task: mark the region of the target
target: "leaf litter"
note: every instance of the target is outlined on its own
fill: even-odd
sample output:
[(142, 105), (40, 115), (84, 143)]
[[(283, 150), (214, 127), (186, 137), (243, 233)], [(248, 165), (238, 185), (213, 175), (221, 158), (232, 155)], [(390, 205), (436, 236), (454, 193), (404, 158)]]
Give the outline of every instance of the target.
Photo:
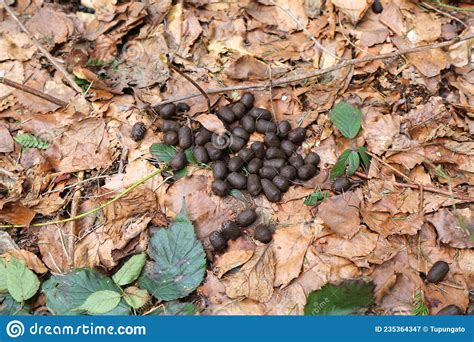
[[(82, 0), (81, 5), (50, 2), (22, 2), (9, 7), (26, 29), (4, 8), (0, 33), (0, 224), (8, 227), (0, 237), (0, 273), (5, 272), (10, 286), (0, 283), (1, 314), (33, 312), (39, 304), (36, 298), (44, 295), (49, 312), (56, 314), (140, 314), (287, 315), (330, 313), (412, 314), (422, 303), (432, 315), (451, 303), (466, 311), (474, 288), (473, 160), (474, 80), (472, 66), (473, 14), (409, 1), (382, 2), (383, 12), (377, 15), (366, 0), (301, 1), (253, 1), (205, 3), (160, 1), (118, 3), (101, 0)], [(246, 88), (254, 92), (256, 104), (270, 110), (274, 118), (309, 129), (301, 153), (318, 152), (321, 172), (310, 181), (292, 186), (279, 203), (271, 203), (262, 195), (252, 198), (244, 191), (222, 198), (211, 193), (212, 170), (194, 160), (182, 175), (170, 177), (155, 170), (168, 162), (152, 152), (154, 144), (164, 144), (163, 124), (153, 108), (161, 102), (184, 98), (190, 109), (179, 119), (222, 135), (227, 129), (208, 109), (207, 100), (175, 68), (180, 70), (207, 91), (212, 107), (236, 102)], [(247, 207), (257, 208), (259, 219), (219, 254), (209, 245), (209, 236)], [(337, 299), (322, 303), (325, 291), (342, 290), (368, 299), (345, 307)], [(450, 273), (438, 284), (427, 283), (426, 274), (436, 261), (447, 261)], [(270, 244), (263, 244), (251, 238), (258, 224), (270, 224), (275, 230)], [(350, 176), (350, 187), (338, 194), (332, 186), (334, 176)], [(142, 121), (147, 129), (142, 141), (131, 139), (132, 125)], [(68, 103), (65, 108), (28, 92), (27, 87)], [(377, 59), (371, 57), (424, 46), (416, 52)], [(350, 57), (368, 60), (339, 66)], [(314, 77), (303, 76), (329, 67), (333, 68)], [(4, 85), (3, 78), (16, 82), (20, 87)], [(250, 141), (263, 141), (262, 134), (253, 134)], [(14, 282), (25, 282), (21, 290), (14, 289)], [(65, 65), (64, 71), (52, 62), (56, 59)], [(463, 40), (437, 46), (456, 37)], [(86, 212), (77, 220), (63, 220)], [(140, 181), (154, 172), (156, 176)]]

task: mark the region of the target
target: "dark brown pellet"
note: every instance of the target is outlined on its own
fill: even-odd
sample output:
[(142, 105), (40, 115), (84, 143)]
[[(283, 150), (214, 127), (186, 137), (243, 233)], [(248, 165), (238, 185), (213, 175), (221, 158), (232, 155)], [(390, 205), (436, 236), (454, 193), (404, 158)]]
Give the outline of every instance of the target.
[(266, 244), (270, 242), (272, 239), (272, 230), (266, 225), (259, 225), (256, 229), (254, 234), (254, 238), (259, 241)]
[(247, 182), (247, 189), (249, 193), (253, 196), (256, 196), (260, 194), (262, 190), (260, 179), (258, 175), (254, 174), (250, 174), (248, 177)]
[(228, 133), (219, 134), (213, 133), (211, 139), (211, 141), (214, 147), (218, 149), (223, 150), (227, 149), (230, 145), (232, 137)]
[(186, 103), (182, 102), (178, 102), (180, 103), (177, 103), (176, 108), (177, 112), (180, 113), (188, 112), (190, 108), (190, 106)]
[(228, 169), (227, 164), (223, 161), (219, 160), (212, 164), (213, 174), (215, 179), (219, 179), (223, 180), (227, 177), (228, 173)]
[(298, 144), (302, 143), (306, 138), (306, 131), (304, 128), (300, 127), (299, 127), (292, 130), (288, 133), (288, 140), (292, 141), (293, 143)]
[(159, 111), (159, 114), (161, 118), (166, 119), (170, 119), (174, 117), (176, 113), (176, 105), (172, 103), (168, 104), (162, 105)]
[(230, 146), (229, 144), (229, 149), (234, 153), (239, 151), (246, 145), (246, 141), (245, 140), (241, 138), (236, 136), (232, 136), (231, 139)]
[(244, 129), (241, 127), (237, 127), (233, 129), (232, 134), (233, 135), (243, 139), (246, 141), (248, 141), (249, 137), (249, 133)]
[(341, 193), (346, 191), (349, 190), (352, 184), (350, 180), (346, 177), (339, 177), (335, 179), (332, 185), (332, 191), (336, 192), (337, 193)]
[(209, 237), (209, 241), (211, 245), (215, 251), (220, 251), (224, 250), (227, 246), (227, 240), (223, 235), (221, 232), (215, 231), (211, 233)]
[(280, 191), (285, 192), (289, 189), (290, 185), (290, 183), (288, 179), (280, 175), (278, 175), (274, 177), (272, 181), (274, 184)]
[(218, 179), (217, 179), (212, 182), (211, 187), (212, 191), (217, 195), (222, 197), (227, 195), (229, 191), (229, 188), (226, 182), (222, 180)]
[(204, 128), (201, 128), (199, 132), (196, 134), (195, 139), (195, 143), (202, 146), (211, 141), (212, 136), (212, 132), (211, 132)]
[(139, 141), (143, 139), (146, 133), (146, 129), (147, 130), (143, 122), (137, 122), (132, 126), (131, 135), (132, 139), (135, 141)]
[(281, 199), (282, 195), (279, 189), (268, 179), (261, 179), (262, 188), (265, 195), (267, 199), (271, 202), (279, 202)]
[(196, 160), (200, 162), (205, 164), (209, 163), (210, 159), (207, 152), (206, 148), (202, 146), (195, 146), (193, 150), (193, 153)]
[(289, 163), (294, 167), (297, 169), (298, 169), (304, 165), (304, 161), (301, 155), (297, 153), (294, 153), (289, 159)]
[(281, 168), (279, 174), (289, 180), (294, 180), (297, 176), (297, 169), (290, 165), (286, 165)]
[(448, 263), (444, 261), (437, 261), (430, 269), (427, 275), (427, 281), (431, 283), (437, 283), (441, 281), (445, 278), (448, 273), (450, 268)]
[(253, 144), (252, 142), (251, 148), (254, 153), (255, 157), (262, 159), (265, 157), (266, 152), (265, 145), (261, 142), (254, 142)]
[(247, 184), (247, 180), (245, 176), (243, 174), (235, 172), (231, 172), (227, 177), (227, 180), (231, 186), (235, 189), (239, 189), (240, 190), (245, 189)]
[(169, 131), (165, 133), (164, 138), (164, 143), (169, 145), (173, 145), (173, 146), (177, 145), (179, 141), (178, 134), (177, 132), (173, 131)]
[(179, 130), (178, 133), (179, 147), (184, 150), (187, 149), (192, 146), (192, 139), (193, 137), (192, 132), (190, 128), (186, 126), (182, 126)]
[(205, 144), (205, 147), (207, 151), (209, 158), (214, 161), (217, 160), (221, 159), (223, 155), (223, 151), (222, 150), (215, 147), (214, 146), (212, 142), (209, 142)]
[(254, 119), (259, 120), (266, 120), (271, 121), (272, 117), (271, 112), (263, 108), (261, 108), (253, 107), (248, 113), (248, 115), (252, 116)]
[(372, 4), (372, 9), (374, 13), (379, 14), (383, 12), (383, 6), (379, 0), (375, 0)]
[(240, 102), (244, 104), (246, 108), (250, 109), (253, 106), (255, 98), (254, 95), (248, 92), (247, 92), (243, 94), (240, 100)]
[(317, 173), (317, 169), (314, 165), (310, 164), (306, 164), (298, 168), (298, 178), (302, 180), (308, 180), (315, 176)]
[(304, 160), (305, 164), (311, 164), (315, 166), (319, 166), (318, 165), (320, 161), (320, 157), (317, 153), (313, 152), (310, 152), (305, 158)]
[(287, 156), (286, 155), (282, 150), (277, 147), (269, 147), (266, 151), (266, 152), (265, 158), (268, 159), (278, 159), (276, 158), (286, 159)]
[(259, 171), (259, 175), (261, 178), (270, 179), (270, 180), (274, 178), (278, 173), (278, 171), (276, 168), (268, 166), (263, 166)]
[(244, 148), (239, 151), (239, 155), (245, 163), (249, 161), (253, 158), (255, 153), (249, 148)]
[(281, 139), (282, 139), (286, 138), (291, 129), (291, 126), (289, 122), (285, 120), (278, 123), (278, 134)]
[(236, 221), (241, 227), (245, 227), (249, 226), (255, 222), (257, 218), (257, 213), (252, 209), (246, 209), (237, 215)]
[(187, 165), (187, 159), (185, 154), (184, 151), (177, 151), (173, 156), (170, 162), (170, 167), (175, 171), (181, 170), (183, 168)]
[(234, 122), (235, 120), (236, 122), (236, 117), (234, 113), (231, 108), (226, 106), (221, 108), (217, 111), (217, 116), (223, 121), (229, 124)]
[(281, 150), (287, 155), (286, 156), (290, 157), (296, 149), (295, 145), (290, 141), (288, 140), (283, 140), (280, 145)]
[(257, 132), (262, 133), (272, 132), (276, 133), (277, 129), (277, 128), (276, 124), (270, 121), (264, 120), (257, 120), (256, 123), (256, 128)]
[(235, 156), (230, 159), (228, 163), (228, 168), (231, 172), (235, 172), (240, 171), (244, 163), (244, 162), (241, 157), (237, 156)]
[(286, 163), (285, 159), (281, 159), (268, 159), (263, 161), (263, 165), (267, 167), (271, 167), (276, 169), (278, 170), (283, 167)]
[(247, 110), (244, 104), (240, 102), (238, 102), (232, 105), (232, 110), (236, 118), (236, 119), (240, 119), (246, 114)]
[(271, 147), (279, 147), (281, 143), (280, 140), (280, 139), (276, 133), (269, 132), (265, 134), (264, 138), (264, 142), (266, 146)]
[(234, 240), (238, 238), (242, 233), (240, 228), (235, 221), (228, 221), (223, 224), (221, 231), (223, 236), (228, 240)]
[(162, 124), (161, 125), (161, 129), (163, 132), (167, 132), (172, 131), (178, 132), (178, 131), (181, 126), (178, 122), (170, 120), (163, 120)]
[(248, 163), (247, 168), (248, 172), (251, 173), (258, 173), (258, 171), (262, 168), (263, 164), (262, 160), (258, 158), (254, 158)]
[(240, 121), (240, 123), (245, 130), (250, 134), (255, 132), (256, 130), (256, 123), (254, 118), (248, 115), (245, 115)]

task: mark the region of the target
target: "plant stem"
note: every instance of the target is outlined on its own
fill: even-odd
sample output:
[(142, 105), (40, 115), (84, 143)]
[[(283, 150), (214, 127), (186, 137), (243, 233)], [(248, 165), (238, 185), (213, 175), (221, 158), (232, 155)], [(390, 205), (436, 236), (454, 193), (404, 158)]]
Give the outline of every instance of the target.
[[(109, 205), (117, 201), (125, 196), (131, 192), (136, 188), (147, 181), (161, 173), (164, 169), (158, 169), (145, 177), (137, 181), (105, 203), (99, 206), (81, 214), (64, 219), (45, 222), (32, 224), (28, 227), (40, 227), (48, 225), (65, 223), (81, 219), (98, 212)], [(10, 225), (0, 225), (0, 229), (11, 228), (22, 228), (27, 227), (26, 225), (16, 224)]]

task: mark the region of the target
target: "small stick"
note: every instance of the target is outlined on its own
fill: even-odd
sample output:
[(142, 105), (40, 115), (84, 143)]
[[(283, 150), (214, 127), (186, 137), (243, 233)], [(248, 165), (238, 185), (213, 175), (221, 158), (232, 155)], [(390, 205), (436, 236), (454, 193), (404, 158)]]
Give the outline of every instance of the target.
[[(71, 221), (70, 224), (69, 231), (67, 237), (67, 255), (69, 259), (68, 265), (70, 270), (74, 269), (75, 261), (75, 246), (77, 234), (77, 226), (76, 221)], [(73, 197), (71, 207), (71, 216), (73, 217), (77, 215), (79, 204), (79, 200), (81, 196), (81, 187), (78, 187), (75, 191)], [(84, 177), (84, 171), (80, 171), (78, 175), (78, 180), (79, 182), (83, 181)]]
[(62, 107), (66, 107), (67, 103), (66, 102), (62, 100), (42, 92), (36, 89), (30, 87), (2, 77), (0, 77), (0, 83), (2, 83), (6, 85), (20, 90), (33, 95), (41, 98)]
[[(458, 199), (469, 202), (474, 202), (474, 198), (460, 194), (454, 193), (434, 187), (428, 186), (423, 186), (423, 191), (425, 191), (435, 193), (455, 199)], [(420, 186), (417, 184), (411, 184), (405, 183), (393, 182), (394, 186), (400, 187), (409, 188), (418, 190)], [(359, 177), (368, 180), (371, 179), (363, 173), (359, 172), (356, 172), (355, 175)]]
[(168, 66), (172, 69), (178, 73), (191, 83), (193, 86), (197, 88), (200, 92), (206, 99), (208, 110), (209, 115), (211, 112), (211, 104), (210, 99), (208, 95), (201, 87), (201, 86), (190, 77), (169, 62), (168, 61)]
[(28, 35), (31, 40), (34, 44), (51, 63), (54, 67), (57, 70), (61, 73), (72, 88), (78, 93), (82, 93), (82, 89), (76, 84), (74, 80), (67, 72), (62, 65), (59, 64), (55, 59), (36, 39), (23, 24), (15, 13), (7, 3), (3, 0), (1, 0), (0, 4), (2, 4), (7, 12), (9, 13), (24, 33)]
[(456, 21), (460, 23), (466, 28), (467, 28), (467, 26), (463, 21), (458, 18), (435, 7), (426, 2), (422, 2), (422, 5), (439, 13)]
[[(395, 52), (346, 60), (333, 66), (322, 69), (318, 69), (304, 74), (286, 77), (276, 80), (272, 83), (273, 87), (285, 85), (289, 83), (297, 82), (301, 81), (335, 71), (342, 68), (358, 64), (365, 63), (377, 60), (395, 58), (411, 53), (421, 52), (445, 47), (474, 38), (474, 34), (463, 37), (457, 37), (448, 41), (401, 50)], [(262, 90), (268, 87), (266, 84), (252, 84), (248, 85), (232, 86), (222, 88), (208, 89), (205, 91), (206, 95), (215, 94), (239, 90), (248, 90), (252, 89), (257, 90)], [(202, 93), (196, 93), (164, 101), (158, 104), (160, 105), (181, 101), (203, 95)]]
[(411, 182), (410, 178), (405, 175), (401, 172), (386, 162), (381, 159), (376, 155), (368, 151), (366, 151), (366, 153), (387, 167), (395, 173), (404, 179), (409, 182)]

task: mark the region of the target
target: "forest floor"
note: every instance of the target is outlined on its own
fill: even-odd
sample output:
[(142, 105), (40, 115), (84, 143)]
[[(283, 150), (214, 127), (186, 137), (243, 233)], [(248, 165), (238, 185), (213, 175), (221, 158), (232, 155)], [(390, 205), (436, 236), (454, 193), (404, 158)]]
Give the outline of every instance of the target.
[[(460, 2), (384, 0), (374, 5), (372, 0), (146, 1), (84, 0), (80, 3), (36, 0), (0, 1), (0, 274), (0, 313), (71, 314), (135, 314), (286, 315), (346, 313), (395, 314), (434, 314), (452, 304), (462, 312), (473, 313), (474, 273), (474, 4)], [(186, 102), (190, 108), (177, 119), (195, 130), (202, 126), (216, 133), (226, 127), (213, 113), (219, 108), (237, 102), (245, 91), (255, 95), (255, 106), (266, 108), (275, 120), (306, 128), (306, 138), (297, 151), (304, 156), (313, 151), (320, 156), (319, 173), (308, 181), (294, 183), (278, 202), (271, 202), (262, 194), (252, 197), (245, 189), (220, 198), (211, 191), (213, 176), (209, 165), (192, 162), (177, 174), (163, 174), (170, 146), (164, 145), (163, 121), (157, 114), (164, 103)], [(219, 253), (208, 241), (211, 234), (248, 207), (255, 208), (259, 220)], [(257, 224), (267, 224), (274, 228), (271, 243), (258, 242), (253, 233)], [(438, 260), (448, 264), (449, 271), (433, 282), (427, 273)], [(351, 185), (340, 193), (334, 192), (332, 175), (348, 177)], [(364, 298), (362, 303), (341, 304), (341, 286), (348, 286), (349, 296)], [(132, 126), (141, 121), (146, 129), (144, 139), (132, 139)], [(263, 141), (263, 134), (253, 133), (249, 141)]]

